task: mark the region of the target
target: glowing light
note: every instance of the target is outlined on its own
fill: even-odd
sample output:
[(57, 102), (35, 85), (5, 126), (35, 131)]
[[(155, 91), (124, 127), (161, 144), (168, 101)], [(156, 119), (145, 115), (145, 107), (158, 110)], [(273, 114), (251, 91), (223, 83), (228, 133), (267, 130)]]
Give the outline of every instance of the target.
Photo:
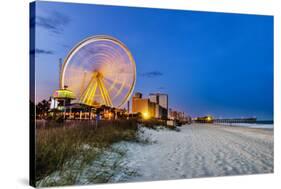
[(108, 115), (109, 119), (111, 119), (113, 115), (110, 111)]
[(54, 98), (64, 98), (75, 99), (75, 96), (72, 91), (65, 89), (58, 89), (60, 90), (56, 90), (53, 95)]
[(212, 121), (212, 117), (211, 116), (207, 116), (207, 121)]
[(63, 66), (60, 81), (60, 86), (68, 85), (81, 103), (92, 105), (104, 105), (116, 107), (120, 107), (125, 104), (131, 95), (135, 84), (136, 76), (136, 69), (134, 60), (128, 48), (121, 42), (116, 39), (109, 36), (93, 36), (82, 41), (73, 48), (66, 58)]
[(150, 117), (148, 112), (143, 112), (142, 115), (144, 119), (149, 119), (149, 117)]

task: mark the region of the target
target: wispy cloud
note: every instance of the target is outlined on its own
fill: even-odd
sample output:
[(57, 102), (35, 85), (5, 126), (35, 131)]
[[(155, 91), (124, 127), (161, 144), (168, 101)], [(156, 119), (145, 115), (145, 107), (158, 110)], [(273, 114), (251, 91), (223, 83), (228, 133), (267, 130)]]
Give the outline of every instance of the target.
[(37, 15), (35, 19), (33, 17), (30, 22), (31, 23), (31, 27), (36, 25), (37, 26), (41, 27), (54, 33), (59, 34), (63, 32), (65, 28), (65, 26), (69, 24), (71, 20), (69, 17), (61, 13), (56, 11), (53, 11), (49, 13), (48, 16), (39, 16)]
[(153, 71), (149, 72), (146, 72), (141, 74), (141, 76), (145, 77), (152, 78), (158, 77), (163, 75), (163, 73), (158, 71)]
[(32, 50), (31, 49), (30, 54), (44, 54), (49, 55), (54, 54), (54, 52), (49, 50), (39, 49), (37, 48)]

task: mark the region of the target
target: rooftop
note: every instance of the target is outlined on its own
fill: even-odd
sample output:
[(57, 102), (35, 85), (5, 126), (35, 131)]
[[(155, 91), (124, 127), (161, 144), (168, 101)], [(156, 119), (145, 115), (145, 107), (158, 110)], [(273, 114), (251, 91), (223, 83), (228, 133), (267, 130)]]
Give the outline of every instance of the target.
[(55, 91), (53, 95), (54, 98), (61, 99), (75, 99), (75, 95), (74, 94), (71, 90), (67, 89), (59, 89)]

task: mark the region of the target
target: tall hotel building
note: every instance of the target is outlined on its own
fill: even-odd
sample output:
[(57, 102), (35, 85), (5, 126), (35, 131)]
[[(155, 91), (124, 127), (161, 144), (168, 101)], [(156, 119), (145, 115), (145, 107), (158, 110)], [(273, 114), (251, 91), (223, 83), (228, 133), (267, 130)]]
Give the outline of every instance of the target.
[(155, 103), (150, 102), (150, 100), (148, 99), (142, 98), (142, 94), (140, 93), (135, 93), (135, 94), (132, 98), (132, 112), (135, 113), (139, 113), (137, 112), (144, 114), (148, 114), (150, 118), (151, 117), (155, 117)]
[(150, 102), (157, 104), (155, 106), (155, 117), (158, 118), (167, 118), (168, 116), (168, 96), (167, 94), (159, 93), (151, 93), (150, 95), (149, 93), (149, 98)]

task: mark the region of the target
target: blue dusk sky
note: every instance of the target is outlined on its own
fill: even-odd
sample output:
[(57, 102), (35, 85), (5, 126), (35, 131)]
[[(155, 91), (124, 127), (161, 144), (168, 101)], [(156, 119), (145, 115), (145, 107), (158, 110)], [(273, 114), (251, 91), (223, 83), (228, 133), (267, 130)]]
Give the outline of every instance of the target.
[(35, 52), (36, 78), (36, 100), (48, 99), (59, 86), (59, 58), (65, 58), (72, 47), (80, 41), (90, 36), (97, 35), (110, 35), (122, 41), (130, 50), (135, 60), (137, 69), (137, 79), (134, 92), (140, 91), (146, 96), (152, 92), (161, 92), (169, 94), (169, 106), (174, 109), (185, 112), (192, 116), (199, 116), (210, 114), (216, 117), (238, 117), (257, 116), (259, 120), (273, 119), (273, 16), (248, 15), (175, 10), (107, 6), (83, 4), (59, 3), (36, 1), (36, 19), (32, 18), (31, 23), (35, 23), (36, 31), (35, 35), (36, 47), (30, 51)]

